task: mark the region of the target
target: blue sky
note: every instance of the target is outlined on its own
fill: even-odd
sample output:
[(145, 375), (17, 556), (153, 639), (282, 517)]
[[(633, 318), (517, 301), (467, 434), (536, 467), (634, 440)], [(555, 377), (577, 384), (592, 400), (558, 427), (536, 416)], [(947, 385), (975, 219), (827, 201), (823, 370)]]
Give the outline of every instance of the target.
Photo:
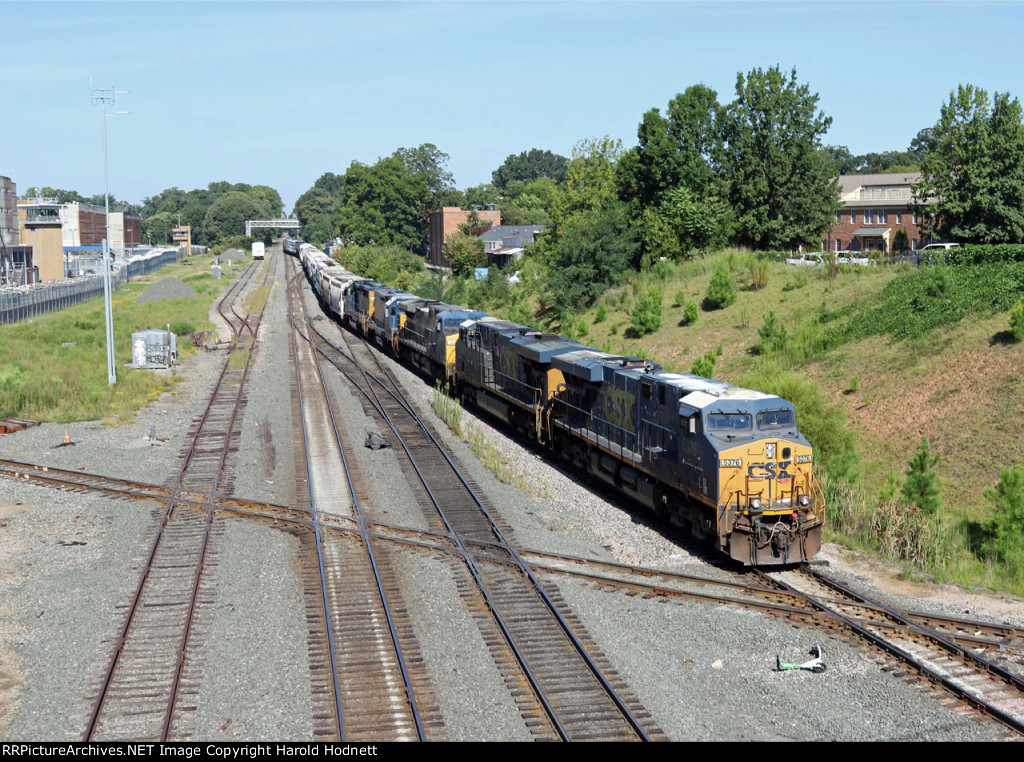
[(90, 102), (89, 83), (132, 90), (120, 103), (132, 113), (109, 120), (110, 190), (116, 197), (137, 202), (173, 185), (187, 190), (220, 180), (269, 185), (279, 190), (287, 208), (325, 172), (343, 173), (353, 160), (370, 164), (398, 148), (433, 143), (446, 153), (459, 188), (486, 182), (508, 155), (537, 147), (568, 156), (579, 139), (608, 135), (633, 146), (642, 113), (698, 82), (715, 89), (722, 104), (734, 99), (737, 73), (779, 65), (820, 95), (819, 107), (834, 120), (824, 142), (848, 146), (853, 153), (905, 149), (920, 129), (935, 124), (941, 105), (960, 82), (1024, 99), (1024, 3), (1018, 2), (547, 2), (48, 2), (0, 2), (4, 44), (0, 64), (0, 175), (12, 176), (21, 191), (31, 186), (71, 187), (88, 196), (103, 190), (101, 109)]

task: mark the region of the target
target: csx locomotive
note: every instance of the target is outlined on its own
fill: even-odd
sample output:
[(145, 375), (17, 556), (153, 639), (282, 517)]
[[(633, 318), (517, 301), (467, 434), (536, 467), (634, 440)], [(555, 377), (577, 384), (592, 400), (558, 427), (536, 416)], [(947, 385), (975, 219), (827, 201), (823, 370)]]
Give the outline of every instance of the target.
[(449, 383), (463, 400), (474, 404), (622, 493), (665, 515), (741, 563), (762, 566), (809, 560), (820, 550), (825, 500), (812, 472), (813, 448), (798, 429), (794, 405), (779, 397), (688, 374), (669, 373), (650, 360), (603, 352), (562, 336), (547, 334), (470, 309), (427, 299), (352, 274), (310, 244), (295, 243), (285, 249), (297, 250), (311, 284), (323, 304), (352, 329), (432, 377)]

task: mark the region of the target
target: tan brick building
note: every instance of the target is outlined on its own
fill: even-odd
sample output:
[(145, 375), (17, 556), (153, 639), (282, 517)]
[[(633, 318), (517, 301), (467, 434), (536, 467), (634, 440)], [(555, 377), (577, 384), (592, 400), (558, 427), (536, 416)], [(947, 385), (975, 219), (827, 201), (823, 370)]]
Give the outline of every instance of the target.
[(869, 250), (891, 252), (897, 230), (905, 230), (910, 248), (915, 251), (927, 243), (928, 221), (918, 219), (909, 206), (913, 201), (911, 185), (919, 181), (922, 174), (918, 172), (857, 175), (839, 176), (841, 209), (836, 212), (835, 221), (821, 243), (823, 251), (865, 251)]
[[(99, 251), (103, 240), (108, 236), (105, 208), (77, 202), (61, 203), (53, 199), (22, 199), (18, 203), (19, 233), (22, 244), (33, 245), (34, 261), (42, 281), (65, 279), (67, 270), (67, 259), (81, 253), (82, 247)], [(126, 249), (141, 244), (141, 219), (137, 213), (110, 212), (110, 246), (113, 257), (124, 255)]]

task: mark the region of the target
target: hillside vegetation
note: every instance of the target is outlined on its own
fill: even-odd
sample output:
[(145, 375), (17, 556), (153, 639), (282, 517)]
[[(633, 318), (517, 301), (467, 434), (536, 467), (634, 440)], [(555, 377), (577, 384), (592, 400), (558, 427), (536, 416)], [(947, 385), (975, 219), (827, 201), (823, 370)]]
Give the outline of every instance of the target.
[[(695, 373), (785, 396), (796, 404), (800, 426), (815, 446), (828, 493), (830, 539), (906, 562), (907, 573), (923, 570), (943, 579), (1024, 592), (1021, 542), (999, 553), (992, 545), (994, 515), (1013, 523), (1015, 496), (997, 495), (1002, 469), (1024, 469), (1024, 421), (1019, 404), (1024, 395), (1024, 347), (1008, 330), (1011, 310), (1024, 293), (1024, 263), (910, 267), (795, 267), (735, 249), (687, 261), (663, 261), (602, 294), (590, 309), (547, 326), (605, 351), (640, 355), (657, 361), (670, 371)], [(531, 283), (530, 262), (524, 261), (525, 284), (511, 289), (501, 276), (478, 282), (453, 278), (442, 284), (430, 273), (406, 275), (409, 289), (416, 293), (481, 308), (525, 324), (543, 325), (547, 314), (542, 308), (543, 283)], [(914, 492), (920, 479), (938, 486), (937, 509), (920, 508)], [(926, 439), (933, 462), (923, 475), (909, 478), (910, 462)], [(724, 277), (735, 294), (731, 299), (711, 299)], [(999, 501), (1013, 505), (996, 511)]]
[[(564, 327), (592, 346), (651, 357), (675, 372), (708, 371), (714, 378), (788, 396), (797, 404), (798, 420), (823, 457), (829, 483), (832, 536), (856, 547), (882, 551), (946, 578), (1024, 591), (1018, 574), (1020, 555), (1003, 559), (1008, 565), (984, 564), (986, 525), (994, 511), (993, 495), (1003, 469), (1024, 468), (1024, 422), (1019, 401), (1024, 398), (1024, 347), (1007, 331), (1009, 312), (1024, 292), (1024, 263), (964, 266), (799, 268), (729, 251), (686, 263), (662, 262), (624, 287), (609, 290), (593, 308)], [(912, 458), (924, 439), (930, 443), (940, 505), (932, 516), (899, 497)], [(642, 337), (631, 317), (652, 284), (663, 294), (659, 329)], [(736, 300), (722, 309), (707, 310), (709, 289), (714, 272), (727, 271), (736, 287)], [(695, 321), (685, 312), (691, 303), (703, 304)]]

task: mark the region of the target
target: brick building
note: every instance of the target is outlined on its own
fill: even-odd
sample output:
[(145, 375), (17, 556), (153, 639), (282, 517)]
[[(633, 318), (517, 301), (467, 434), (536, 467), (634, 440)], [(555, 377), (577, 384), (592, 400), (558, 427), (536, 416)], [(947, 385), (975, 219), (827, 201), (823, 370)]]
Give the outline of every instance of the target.
[[(450, 266), (444, 250), (444, 241), (446, 236), (458, 230), (460, 226), (468, 222), (472, 211), (454, 207), (445, 207), (431, 213), (430, 218), (429, 251), (428, 260), (433, 265), (445, 267)], [(492, 226), (498, 226), (502, 223), (500, 209), (490, 211), (476, 211), (477, 217), (481, 223), (490, 222)]]
[(927, 243), (927, 221), (918, 219), (909, 206), (913, 200), (911, 184), (918, 182), (922, 174), (918, 172), (856, 175), (839, 176), (841, 209), (836, 212), (835, 221), (822, 241), (822, 249), (826, 251), (873, 251), (891, 252), (897, 231), (902, 230), (906, 232), (910, 249), (917, 250)]

